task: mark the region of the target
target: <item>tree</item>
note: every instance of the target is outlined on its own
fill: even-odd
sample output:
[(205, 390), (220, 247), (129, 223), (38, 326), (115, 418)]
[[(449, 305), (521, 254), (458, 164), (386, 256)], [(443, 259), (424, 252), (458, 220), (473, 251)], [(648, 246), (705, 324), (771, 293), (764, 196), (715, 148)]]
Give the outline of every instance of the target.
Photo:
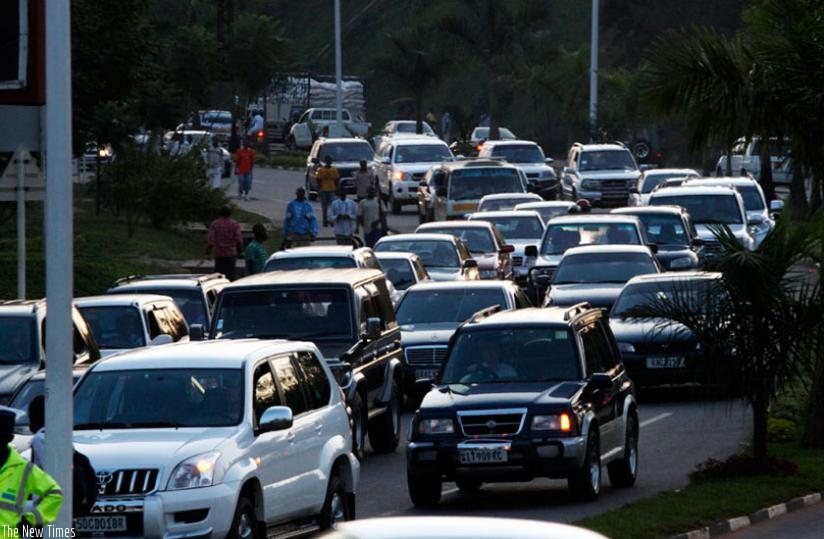
[(288, 50), (283, 28), (278, 22), (268, 16), (242, 12), (236, 19), (232, 28), (232, 34), (228, 44), (226, 57), (223, 61), (226, 68), (223, 78), (233, 80), (240, 93), (242, 102), (246, 102), (250, 98), (264, 93), (271, 82), (273, 75), (281, 65), (287, 65)]

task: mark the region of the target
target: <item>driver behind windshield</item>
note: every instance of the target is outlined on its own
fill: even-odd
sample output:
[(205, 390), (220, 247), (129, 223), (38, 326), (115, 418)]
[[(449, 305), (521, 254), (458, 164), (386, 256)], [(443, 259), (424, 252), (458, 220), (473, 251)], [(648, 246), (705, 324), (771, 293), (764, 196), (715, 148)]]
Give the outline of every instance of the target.
[(487, 339), (478, 343), (478, 350), (477, 360), (466, 368), (467, 373), (461, 377), (460, 382), (463, 383), (484, 382), (497, 379), (511, 379), (519, 377), (517, 371), (508, 363), (502, 357), (504, 353), (499, 340), (495, 339)]

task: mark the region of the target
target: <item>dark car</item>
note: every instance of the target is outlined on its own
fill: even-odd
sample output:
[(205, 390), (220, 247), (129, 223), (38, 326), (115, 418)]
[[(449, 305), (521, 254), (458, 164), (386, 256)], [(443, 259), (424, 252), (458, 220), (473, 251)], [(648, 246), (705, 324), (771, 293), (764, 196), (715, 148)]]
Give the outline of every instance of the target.
[(358, 138), (320, 138), (314, 142), (307, 158), (305, 174), (305, 187), (308, 197), (313, 201), (317, 196), (317, 171), (323, 164), (326, 156), (331, 156), (333, 166), (337, 169), (340, 176), (338, 185), (342, 187), (346, 193), (355, 193), (354, 175), (357, 171), (361, 160), (371, 164), (374, 154), (372, 147), (366, 140)]
[(644, 226), (648, 241), (657, 245), (656, 257), (664, 268), (673, 271), (698, 269), (702, 264), (702, 249), (704, 242), (699, 238), (688, 212), (680, 206), (642, 206), (613, 209), (610, 213), (625, 215), (633, 215), (638, 217)]
[(661, 267), (648, 247), (627, 245), (599, 245), (572, 248), (566, 252), (554, 276), (550, 290), (545, 299), (544, 305), (570, 306), (585, 301), (597, 307), (610, 309), (627, 281), (637, 275), (661, 272)]
[(568, 480), (569, 488), (578, 499), (593, 500), (601, 490), (601, 466), (606, 464), (613, 487), (630, 487), (637, 478), (639, 427), (634, 387), (621, 361), (604, 313), (583, 303), (569, 308), (533, 308), (492, 314), (480, 313), (459, 327), (449, 346), (448, 354), (435, 386), (426, 394), (412, 421), (407, 449), (407, 479), (411, 502), (422, 507), (439, 503), (443, 481), (455, 481), (462, 492), (473, 492), (485, 482), (529, 481), (541, 477)]
[(681, 272), (637, 276), (627, 282), (611, 310), (610, 321), (623, 362), (637, 385), (646, 386), (677, 384), (698, 384), (703, 385), (732, 382), (732, 366), (729, 360), (709, 357), (697, 336), (680, 324), (663, 319), (639, 315), (633, 311), (665, 298), (679, 305), (697, 306), (708, 301), (715, 293), (715, 286), (721, 286), (721, 274), (708, 272)]

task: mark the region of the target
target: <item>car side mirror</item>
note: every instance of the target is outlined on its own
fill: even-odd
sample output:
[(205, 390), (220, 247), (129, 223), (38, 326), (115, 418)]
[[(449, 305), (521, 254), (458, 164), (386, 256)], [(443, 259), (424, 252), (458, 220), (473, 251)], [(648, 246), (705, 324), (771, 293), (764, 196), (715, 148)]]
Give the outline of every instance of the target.
[(506, 244), (501, 247), (501, 252), (504, 253), (511, 253), (515, 251), (514, 246), (509, 244)]
[(201, 341), (205, 339), (204, 328), (202, 324), (192, 324), (189, 328), (189, 337), (190, 341)]
[(533, 258), (538, 256), (538, 249), (536, 245), (529, 245), (525, 247), (525, 251), (524, 252), (526, 257), (533, 257)]
[(545, 158), (545, 164), (550, 164), (555, 161), (554, 160), (554, 159), (550, 157)]
[(593, 373), (588, 380), (588, 386), (593, 390), (607, 389), (612, 387), (612, 379), (608, 374), (604, 373)]
[(477, 268), (478, 264), (476, 260), (471, 258), (466, 260), (465, 260), (463, 264), (463, 268), (467, 269), (472, 268)]
[(168, 334), (160, 334), (151, 339), (150, 344), (151, 346), (155, 346), (167, 344), (174, 342), (173, 337)]
[(371, 317), (367, 319), (366, 338), (369, 340), (375, 340), (381, 337), (381, 319), (378, 317)]
[(381, 157), (379, 161), (381, 162), (379, 163), (386, 165), (391, 164), (391, 159), (388, 157)]
[(273, 406), (266, 409), (262, 415), (259, 424), (259, 433), (285, 430), (291, 428), (293, 424), (293, 414), (291, 408), (287, 406)]
[(637, 187), (631, 187), (628, 189), (628, 193), (633, 194), (639, 194), (639, 191)]

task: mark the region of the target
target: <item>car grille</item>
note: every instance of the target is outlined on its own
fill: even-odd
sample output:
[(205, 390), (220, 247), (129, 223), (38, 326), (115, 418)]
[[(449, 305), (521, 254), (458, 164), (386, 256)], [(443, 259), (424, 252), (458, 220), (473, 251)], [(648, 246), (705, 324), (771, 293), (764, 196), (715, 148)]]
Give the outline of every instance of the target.
[(341, 178), (349, 178), (353, 176), (358, 169), (357, 168), (345, 169), (347, 168), (341, 169), (339, 167), (338, 171)]
[(98, 488), (99, 495), (104, 497), (115, 496), (129, 496), (145, 494), (151, 492), (156, 489), (159, 473), (158, 469), (124, 469), (111, 472), (101, 470), (97, 472)]
[(517, 257), (512, 257), (512, 260), (513, 266), (518, 266), (522, 265), (523, 261), (523, 257), (519, 256), (515, 256)]
[(494, 436), (499, 437), (516, 435), (522, 430), (526, 409), (514, 409), (512, 410), (494, 410), (458, 411), (458, 419), (462, 430), (465, 436)]
[(607, 204), (615, 204), (624, 205), (627, 203), (628, 195), (628, 181), (623, 179), (617, 180), (611, 180), (607, 179), (599, 181), (599, 190), (602, 194), (602, 203)]
[(705, 240), (703, 248), (703, 255), (707, 257), (715, 257), (720, 256), (723, 252), (723, 248), (719, 242), (710, 240)]
[(424, 177), (425, 173), (426, 172), (421, 172), (417, 173), (412, 173), (411, 175), (414, 180), (419, 181)]
[(540, 173), (527, 173), (526, 176), (530, 179), (538, 179), (540, 175), (538, 174)]
[(642, 342), (633, 344), (636, 354), (648, 355), (684, 354), (695, 351), (696, 345), (696, 341), (679, 341), (677, 342)]
[(417, 366), (435, 365), (440, 366), (443, 362), (446, 356), (448, 346), (442, 345), (440, 346), (431, 346), (409, 347), (405, 348), (405, 356), (407, 364)]

